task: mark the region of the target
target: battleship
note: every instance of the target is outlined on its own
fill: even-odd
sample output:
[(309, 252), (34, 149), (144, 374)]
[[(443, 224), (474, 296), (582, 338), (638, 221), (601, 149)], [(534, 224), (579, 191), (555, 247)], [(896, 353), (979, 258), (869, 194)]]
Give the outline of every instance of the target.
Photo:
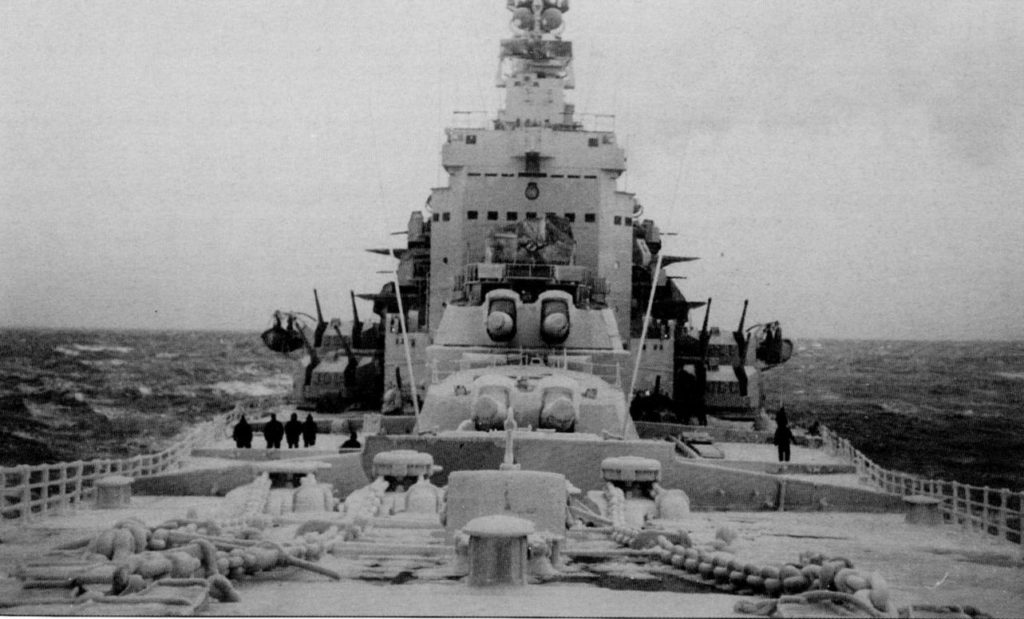
[[(273, 428), (295, 409), (252, 400), (191, 431), (165, 452), (128, 459), (4, 469), (1, 614), (750, 616), (960, 617), (1009, 616), (1024, 606), (1020, 577), (1020, 497), (884, 471), (829, 431), (787, 431), (783, 413), (767, 420), (759, 375), (793, 353), (776, 322), (747, 327), (745, 306), (733, 332), (709, 325), (710, 298), (699, 330), (689, 319), (695, 307), (663, 269), (686, 258), (662, 254), (661, 233), (633, 195), (616, 187), (626, 159), (612, 129), (586, 126), (564, 95), (574, 85), (572, 44), (565, 39), (567, 0), (508, 0), (513, 36), (500, 42), (498, 84), (505, 92), (505, 106), (487, 123), (465, 123), (447, 130), (441, 157), (449, 185), (432, 191), (426, 207), (409, 218), (406, 248), (379, 250), (400, 261), (393, 281), (371, 296), (378, 322), (364, 325), (354, 311), (352, 328), (324, 320), (316, 292), (316, 317), (278, 311), (262, 339), (273, 351), (306, 353), (295, 379), (297, 401), (318, 432), (299, 449), (249, 449), (253, 431), (273, 442)], [(338, 415), (333, 411), (369, 406), (370, 410)]]

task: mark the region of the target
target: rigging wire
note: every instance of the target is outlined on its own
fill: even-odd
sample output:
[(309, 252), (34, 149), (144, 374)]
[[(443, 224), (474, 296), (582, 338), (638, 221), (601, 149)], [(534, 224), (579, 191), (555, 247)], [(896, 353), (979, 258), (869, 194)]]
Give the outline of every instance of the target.
[[(398, 272), (398, 264), (392, 272), (396, 298), (399, 314), (410, 384), (410, 393), (412, 398), (415, 417), (419, 419), (418, 389), (413, 369), (410, 346), (410, 338), (407, 327)], [(376, 88), (377, 84), (374, 80), (370, 80), (369, 95), (367, 100), (371, 131), (374, 148), (373, 159), (380, 200), (380, 205), (384, 204), (386, 195), (383, 183), (383, 167), (381, 157), (382, 150), (377, 129), (377, 119), (374, 113), (376, 100), (378, 99)], [(398, 259), (392, 247), (391, 255), (394, 259)]]

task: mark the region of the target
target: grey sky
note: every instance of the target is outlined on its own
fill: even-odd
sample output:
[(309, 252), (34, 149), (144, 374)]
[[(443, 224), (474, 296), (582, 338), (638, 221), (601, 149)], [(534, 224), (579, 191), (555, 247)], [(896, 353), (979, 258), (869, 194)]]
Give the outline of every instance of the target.
[[(362, 251), (404, 242), (395, 232), (440, 181), (439, 149), (453, 110), (496, 110), (501, 93), (493, 87), (498, 39), (509, 34), (503, 0), (306, 2), (23, 2), (7, 0), (0, 10), (0, 325), (150, 328), (263, 328), (274, 308), (310, 310), (316, 285), (331, 315), (349, 316), (347, 290), (377, 290), (391, 261)], [(570, 95), (580, 112), (612, 113), (631, 166), (622, 183), (671, 236), (670, 253), (702, 256), (702, 261), (672, 267), (691, 298), (715, 297), (712, 321), (731, 326), (748, 296), (753, 319), (779, 319), (792, 335), (897, 338), (1024, 338), (1024, 173), (1024, 2), (778, 2), (651, 0), (575, 0), (564, 36), (575, 44), (577, 90)]]

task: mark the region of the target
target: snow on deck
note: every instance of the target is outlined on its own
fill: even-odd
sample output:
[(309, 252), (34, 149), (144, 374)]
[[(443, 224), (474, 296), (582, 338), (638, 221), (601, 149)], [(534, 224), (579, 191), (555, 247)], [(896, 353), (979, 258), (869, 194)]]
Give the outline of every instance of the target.
[[(724, 454), (727, 460), (778, 463), (778, 455), (776, 446), (770, 444), (752, 443), (739, 443), (715, 442), (714, 446), (718, 447)], [(823, 450), (804, 447), (793, 445), (791, 449), (791, 456), (790, 463), (795, 464), (846, 464), (843, 460), (827, 453)]]
[[(717, 528), (727, 526), (738, 534), (730, 548), (743, 563), (776, 564), (796, 560), (804, 550), (849, 558), (860, 571), (878, 571), (890, 583), (894, 604), (970, 604), (996, 616), (1017, 616), (1024, 605), (1024, 581), (1021, 577), (1021, 547), (951, 525), (932, 527), (907, 524), (902, 514), (775, 512), (698, 512), (672, 525), (689, 532), (696, 545), (703, 547), (713, 542)], [(233, 604), (212, 603), (205, 613), (220, 616), (270, 615), (497, 616), (734, 616), (735, 601), (754, 598), (717, 593), (611, 590), (589, 584), (557, 582), (514, 588), (470, 588), (461, 580), (410, 580), (405, 584), (349, 579), (338, 582), (290, 567), (242, 579), (235, 584), (243, 600)], [(196, 508), (201, 516), (215, 509), (219, 499), (208, 497), (133, 497), (131, 508), (105, 510), (81, 509), (73, 514), (44, 518), (18, 526), (0, 524), (0, 574), (9, 573), (19, 560), (35, 556), (57, 544), (91, 535), (114, 522), (134, 515), (151, 527), (169, 518), (183, 517), (190, 508)], [(326, 567), (351, 573), (352, 559), (327, 554), (319, 562)], [(272, 535), (288, 535), (288, 529), (274, 529)]]

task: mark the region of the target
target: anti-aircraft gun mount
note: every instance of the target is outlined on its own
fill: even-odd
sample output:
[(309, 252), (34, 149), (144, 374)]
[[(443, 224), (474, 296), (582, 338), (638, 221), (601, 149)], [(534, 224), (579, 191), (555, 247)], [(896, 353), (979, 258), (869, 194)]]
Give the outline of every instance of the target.
[(341, 319), (324, 320), (318, 293), (314, 288), (316, 316), (311, 339), (308, 334), (311, 329), (305, 322), (314, 320), (312, 316), (301, 312), (275, 311), (273, 326), (262, 333), (261, 340), (272, 350), (285, 355), (303, 349), (306, 353), (293, 377), (293, 398), (299, 409), (326, 412), (340, 412), (350, 407), (373, 408), (379, 406), (382, 389), (381, 336), (379, 322), (363, 326), (352, 294), (353, 321), (348, 334), (343, 333)]
[(630, 413), (635, 419), (644, 421), (689, 423), (694, 419), (704, 426), (708, 415), (725, 418), (746, 419), (753, 417), (765, 406), (766, 399), (761, 378), (763, 372), (786, 362), (792, 355), (793, 346), (790, 340), (782, 338), (781, 326), (776, 322), (745, 327), (749, 302), (745, 301), (737, 329), (729, 333), (708, 324), (713, 300), (708, 298), (704, 318), (700, 331), (695, 336), (686, 328), (670, 323), (647, 336), (673, 351), (673, 385), (666, 390), (661, 375), (654, 375), (653, 387), (635, 391)]

